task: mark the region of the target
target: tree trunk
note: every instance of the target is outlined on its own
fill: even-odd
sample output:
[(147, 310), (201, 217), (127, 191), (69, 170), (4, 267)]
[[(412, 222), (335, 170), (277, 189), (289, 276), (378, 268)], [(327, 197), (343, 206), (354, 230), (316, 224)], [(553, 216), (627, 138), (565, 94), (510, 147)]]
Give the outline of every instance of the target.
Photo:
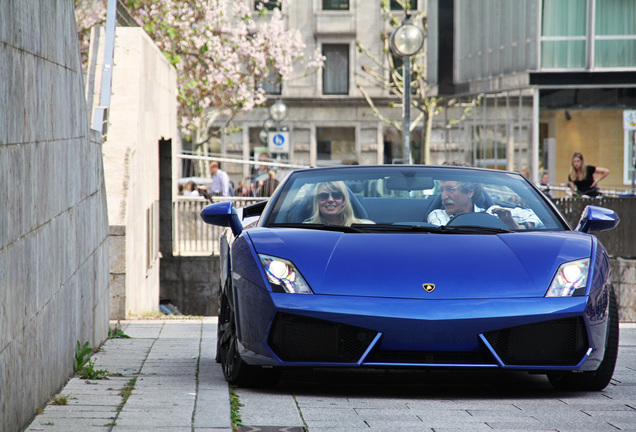
[(428, 106), (427, 112), (425, 118), (425, 131), (422, 142), (421, 146), (422, 146), (420, 153), (420, 164), (430, 164), (430, 142), (433, 123), (434, 116), (433, 114), (436, 110), (437, 106), (436, 102), (431, 102)]

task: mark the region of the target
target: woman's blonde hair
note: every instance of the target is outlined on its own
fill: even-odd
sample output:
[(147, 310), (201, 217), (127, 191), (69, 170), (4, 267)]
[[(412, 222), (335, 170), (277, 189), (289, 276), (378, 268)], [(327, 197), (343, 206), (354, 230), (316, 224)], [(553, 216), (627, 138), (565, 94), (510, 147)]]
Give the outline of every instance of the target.
[[(571, 166), (569, 174), (569, 181), (580, 180), (584, 180), (586, 172), (586, 168), (583, 155), (579, 152), (575, 152), (572, 156), (571, 162)], [(581, 161), (581, 165), (579, 170), (575, 169), (575, 168), (572, 162), (574, 158), (579, 158)]]
[(356, 223), (371, 223), (373, 222), (355, 217), (347, 186), (341, 181), (333, 181), (329, 182), (318, 183), (315, 189), (312, 214), (310, 218), (305, 221), (307, 223), (317, 223), (322, 224), (327, 223), (323, 219), (320, 213), (318, 194), (325, 192), (340, 192), (344, 198), (344, 204), (342, 212), (340, 214), (341, 220), (339, 225), (346, 226)]

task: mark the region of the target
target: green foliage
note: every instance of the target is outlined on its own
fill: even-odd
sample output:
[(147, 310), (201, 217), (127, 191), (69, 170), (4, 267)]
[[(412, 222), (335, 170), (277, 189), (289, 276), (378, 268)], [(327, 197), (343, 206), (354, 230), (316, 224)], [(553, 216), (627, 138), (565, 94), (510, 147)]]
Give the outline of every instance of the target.
[(74, 361), (74, 371), (77, 373), (81, 371), (90, 361), (90, 356), (94, 350), (89, 347), (89, 342), (87, 342), (82, 346), (78, 340), (77, 342), (76, 353)]
[(239, 398), (235, 391), (236, 386), (231, 385), (229, 388), (230, 397), (231, 417), (231, 421), (233, 426), (233, 430), (238, 430), (238, 426), (242, 425), (242, 420), (240, 416), (240, 408), (244, 405), (240, 403)]
[(67, 405), (68, 403), (68, 396), (60, 394), (58, 395), (57, 395), (50, 401), (51, 405)]
[(74, 372), (79, 375), (80, 378), (85, 379), (108, 379), (109, 372), (106, 370), (98, 370), (94, 369), (94, 361), (91, 361), (90, 357), (93, 352), (93, 349), (89, 347), (89, 343), (87, 342), (82, 346), (78, 340), (74, 362)]
[(118, 327), (114, 327), (116, 328), (109, 328), (109, 332), (108, 337), (109, 339), (122, 338), (130, 338), (130, 336), (126, 334), (123, 330)]

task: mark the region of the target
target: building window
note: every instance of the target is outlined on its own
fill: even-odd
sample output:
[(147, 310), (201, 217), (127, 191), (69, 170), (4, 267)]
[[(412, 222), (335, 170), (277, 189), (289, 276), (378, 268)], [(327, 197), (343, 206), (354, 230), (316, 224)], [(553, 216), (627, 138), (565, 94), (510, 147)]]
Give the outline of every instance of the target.
[(326, 58), (323, 70), (323, 95), (348, 95), (349, 91), (349, 45), (332, 45), (326, 44), (322, 47), (323, 54)]
[(255, 0), (254, 2), (254, 6), (255, 10), (259, 10), (259, 9), (262, 5), (263, 10), (268, 10), (281, 9), (281, 3), (280, 1), (272, 0), (265, 2), (261, 0)]
[(601, 2), (597, 0), (542, 0), (541, 53), (541, 66), (546, 69), (576, 69), (636, 67), (636, 0), (614, 0)]
[(357, 160), (355, 149), (355, 128), (339, 127), (325, 127), (316, 129), (317, 152), (318, 165), (351, 164)]
[[(400, 10), (404, 10), (404, 7), (396, 0), (390, 0), (390, 9), (395, 11)], [(416, 6), (417, 0), (404, 0), (407, 4), (409, 10), (411, 10), (416, 9), (417, 5)]]
[(349, 10), (349, 0), (322, 0), (323, 10)]
[(266, 93), (272, 95), (282, 95), (282, 82), (280, 73), (276, 69), (272, 69), (268, 75), (268, 77), (261, 81), (261, 86)]

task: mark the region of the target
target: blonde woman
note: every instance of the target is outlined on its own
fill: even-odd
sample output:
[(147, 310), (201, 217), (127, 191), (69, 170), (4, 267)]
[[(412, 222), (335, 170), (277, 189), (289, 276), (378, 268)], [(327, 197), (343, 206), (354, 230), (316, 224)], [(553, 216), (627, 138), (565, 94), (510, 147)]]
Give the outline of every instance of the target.
[[(609, 174), (609, 169), (589, 165), (585, 165), (584, 159), (581, 153), (576, 152), (572, 155), (571, 168), (568, 179), (571, 190), (576, 194), (591, 196), (597, 196), (601, 194), (596, 185)], [(600, 177), (595, 178), (595, 174)]]
[(355, 217), (346, 185), (341, 181), (319, 183), (316, 187), (313, 204), (312, 216), (303, 223), (310, 223), (349, 226), (353, 224), (370, 224), (375, 222), (365, 219), (360, 219)]

